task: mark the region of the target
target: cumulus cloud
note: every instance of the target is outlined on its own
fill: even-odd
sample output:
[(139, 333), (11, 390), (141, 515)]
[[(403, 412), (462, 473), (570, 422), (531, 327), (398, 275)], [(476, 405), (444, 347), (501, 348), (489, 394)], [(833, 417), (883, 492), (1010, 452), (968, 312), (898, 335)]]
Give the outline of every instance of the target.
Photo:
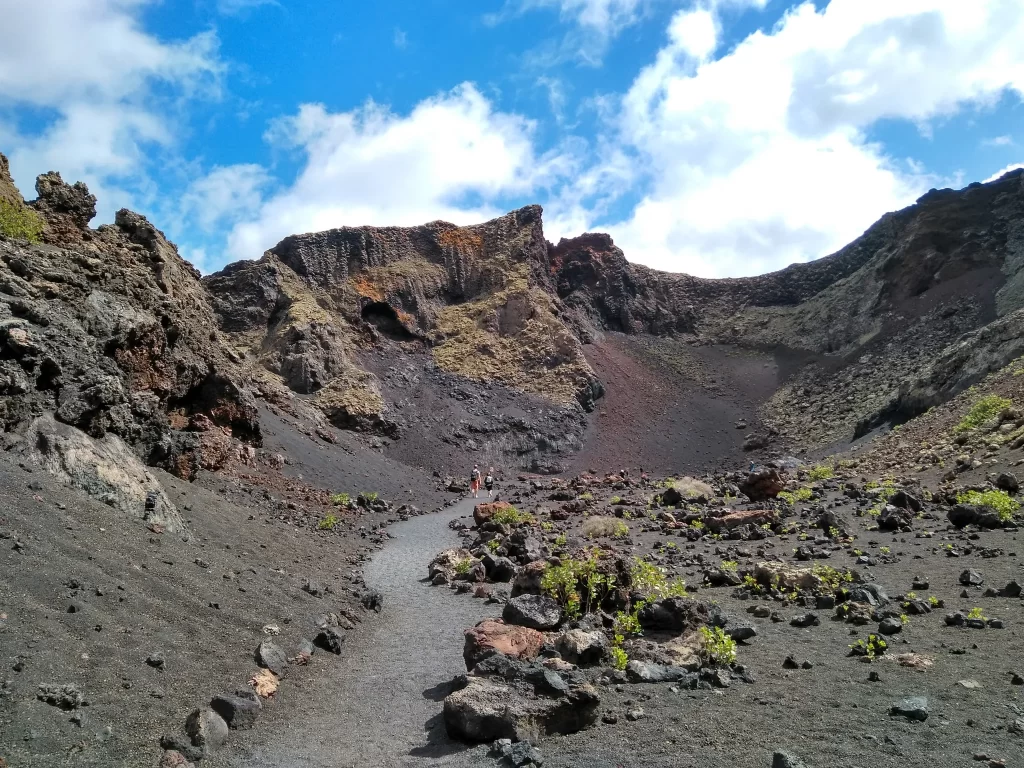
[[(0, 0), (0, 16), (4, 24), (4, 42), (0, 49), (0, 128), (16, 179), (27, 193), (37, 173), (58, 169), (67, 177), (85, 180), (94, 188), (107, 212), (129, 201), (130, 195), (118, 186), (128, 181), (138, 191), (150, 184), (143, 169), (148, 148), (173, 143), (168, 98), (216, 93), (223, 68), (217, 57), (217, 37), (209, 31), (178, 42), (164, 42), (143, 30), (139, 17), (150, 0), (49, 0), (45, 3)], [(26, 132), (16, 119), (23, 108), (51, 115), (39, 131)]]
[(957, 111), (965, 104), (993, 104), (1007, 90), (1024, 93), (1024, 15), (1017, 0), (904, 0), (833, 0), (821, 12), (808, 2), (789, 11), (769, 33), (755, 32), (717, 60), (706, 58), (713, 45), (708, 18), (693, 16), (711, 9), (679, 11), (669, 27), (669, 40), (624, 96), (616, 138), (634, 151), (647, 180), (647, 192), (626, 219), (609, 228), (631, 259), (663, 268), (711, 276), (749, 274), (821, 256), (855, 238), (883, 212), (905, 206), (935, 181), (914, 171), (911, 163), (897, 162), (865, 137), (868, 129), (881, 118), (922, 122)]
[(420, 103), (405, 117), (371, 102), (357, 110), (335, 113), (318, 104), (303, 105), (295, 115), (278, 121), (268, 133), (268, 139), (278, 146), (300, 151), (305, 160), (294, 184), (265, 201), (249, 219), (234, 226), (228, 238), (228, 255), (233, 258), (255, 258), (288, 234), (327, 229), (344, 225), (414, 225), (441, 218), (459, 224), (474, 223), (504, 212), (499, 202), (506, 196), (531, 193), (554, 183), (573, 169), (573, 158), (558, 150), (538, 157), (533, 143), (534, 123), (520, 116), (495, 110), (488, 100), (471, 84), (466, 84)]
[(985, 183), (997, 180), (1007, 173), (1014, 170), (1024, 168), (1024, 162), (1010, 164), (1003, 168), (984, 180)]
[(215, 168), (208, 173), (192, 182), (180, 200), (180, 213), (196, 224), (202, 231), (209, 233), (226, 224), (230, 224), (252, 216), (262, 203), (263, 190), (271, 184), (271, 177), (264, 167), (254, 164), (240, 164)]

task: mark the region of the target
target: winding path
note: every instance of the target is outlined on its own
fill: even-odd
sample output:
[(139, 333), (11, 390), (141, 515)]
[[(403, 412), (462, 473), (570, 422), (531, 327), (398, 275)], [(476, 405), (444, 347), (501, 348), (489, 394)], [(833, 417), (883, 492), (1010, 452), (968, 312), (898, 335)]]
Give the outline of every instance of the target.
[(350, 635), (339, 659), (314, 658), (319, 675), (296, 675), (282, 691), (283, 699), (266, 713), (259, 728), (240, 739), (229, 764), (241, 768), (313, 768), (453, 766), (469, 765), (466, 746), (448, 740), (441, 716), (441, 701), (453, 676), (465, 671), (462, 655), (464, 629), (497, 612), (496, 607), (425, 583), (427, 564), (438, 552), (459, 542), (448, 524), (452, 519), (472, 514), (473, 500), (468, 499), (443, 512), (414, 518), (390, 527), (393, 537), (365, 568), (366, 583), (383, 594), (383, 612)]

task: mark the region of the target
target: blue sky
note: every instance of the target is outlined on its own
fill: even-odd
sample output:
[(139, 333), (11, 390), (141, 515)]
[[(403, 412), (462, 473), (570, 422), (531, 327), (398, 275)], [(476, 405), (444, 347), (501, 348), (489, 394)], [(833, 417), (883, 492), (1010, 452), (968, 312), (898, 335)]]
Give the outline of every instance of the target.
[(240, 258), (257, 258), (286, 234), (345, 225), (416, 224), (438, 218), (469, 224), (528, 203), (543, 203), (549, 240), (593, 230), (609, 231), (632, 261), (707, 276), (749, 275), (824, 255), (853, 239), (884, 212), (909, 204), (930, 187), (981, 181), (1024, 161), (1024, 6), (1017, 0), (815, 0), (425, 0), (370, 3), (279, 0), (0, 0), (0, 17), (10, 22), (0, 52), (0, 146), (27, 198), (36, 174), (52, 169), (87, 182), (100, 199), (99, 224), (123, 206), (144, 212), (205, 272)]

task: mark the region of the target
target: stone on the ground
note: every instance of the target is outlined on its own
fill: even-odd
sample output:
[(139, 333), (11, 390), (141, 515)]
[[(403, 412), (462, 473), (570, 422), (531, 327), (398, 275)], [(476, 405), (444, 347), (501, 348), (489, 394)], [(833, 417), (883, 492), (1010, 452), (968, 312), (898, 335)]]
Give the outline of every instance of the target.
[(160, 768), (195, 768), (194, 764), (190, 761), (180, 752), (176, 750), (169, 750), (164, 752), (157, 767)]
[(257, 664), (269, 670), (279, 677), (283, 677), (287, 674), (288, 664), (287, 655), (281, 648), (271, 641), (265, 639), (258, 645), (255, 655)]
[(556, 648), (565, 661), (581, 666), (595, 665), (603, 662), (607, 654), (609, 643), (607, 637), (603, 632), (595, 630), (572, 629), (563, 633), (558, 638), (555, 643)]
[(443, 716), (448, 734), (451, 738), (477, 742), (485, 742), (505, 738), (515, 741), (538, 741), (548, 735), (573, 733), (594, 725), (600, 698), (596, 689), (588, 685), (574, 686), (567, 694), (557, 698), (534, 697), (525, 695), (512, 686), (491, 677), (481, 678), (469, 676), (465, 687), (449, 695), (444, 702)]
[(316, 646), (336, 655), (340, 655), (342, 651), (342, 647), (345, 641), (345, 635), (335, 627), (322, 627), (313, 641)]
[(911, 529), (914, 517), (912, 511), (908, 509), (895, 506), (891, 504), (887, 504), (882, 510), (877, 520), (878, 525), (880, 530), (887, 531), (906, 531)]
[(262, 709), (262, 704), (260, 698), (254, 691), (249, 690), (228, 694), (218, 695), (211, 702), (211, 708), (224, 719), (230, 729), (235, 730), (252, 728)]
[(506, 583), (512, 581), (516, 574), (516, 566), (508, 557), (496, 556), (489, 553), (483, 556), (482, 559), (488, 579), (495, 582)]
[(816, 614), (808, 612), (808, 613), (799, 615), (793, 618), (790, 622), (792, 626), (800, 628), (805, 628), (813, 626), (818, 626), (820, 623), (820, 619)]
[(903, 628), (902, 622), (898, 618), (890, 617), (882, 620), (879, 625), (878, 630), (880, 634), (888, 636), (897, 634), (901, 632)]
[(776, 751), (773, 755), (772, 764), (772, 768), (808, 768), (806, 764), (800, 759), (788, 753), (780, 751)]
[(742, 642), (751, 639), (757, 635), (756, 628), (751, 625), (736, 625), (725, 629), (726, 634), (735, 641)]
[(185, 731), (192, 741), (193, 745), (202, 749), (206, 755), (215, 752), (227, 741), (229, 734), (228, 725), (221, 716), (211, 709), (207, 708), (200, 709), (196, 708), (188, 717), (185, 724)]
[(1001, 472), (997, 477), (995, 481), (995, 486), (999, 489), (1011, 494), (1016, 494), (1020, 489), (1020, 485), (1016, 476), (1010, 472)]
[(544, 635), (539, 631), (526, 627), (505, 624), (505, 622), (488, 619), (465, 631), (464, 658), (469, 671), (484, 657), (494, 650), (513, 658), (528, 660), (536, 658), (545, 641)]
[(515, 597), (521, 594), (541, 594), (541, 579), (547, 566), (546, 562), (539, 560), (530, 563), (521, 568), (517, 573), (514, 580), (510, 596)]
[(966, 586), (979, 586), (984, 583), (984, 579), (981, 573), (973, 569), (967, 569), (962, 572), (959, 577), (959, 584)]
[(916, 697), (909, 697), (893, 704), (890, 708), (890, 716), (901, 716), (914, 721), (925, 721), (929, 715), (928, 699), (924, 697), (918, 696)]
[(513, 509), (512, 505), (506, 502), (500, 501), (489, 503), (483, 503), (475, 505), (473, 514), (474, 520), (477, 526), (481, 526), (490, 521), (493, 516), (499, 511)]
[(80, 688), (74, 684), (40, 684), (37, 693), (37, 699), (66, 711), (70, 711), (80, 708), (85, 702), (85, 698)]
[(777, 497), (779, 493), (785, 489), (785, 480), (778, 470), (772, 468), (764, 467), (748, 474), (744, 481), (739, 484), (739, 490), (755, 502)]
[(506, 624), (522, 626), (543, 631), (555, 629), (562, 620), (562, 610), (560, 604), (552, 598), (542, 595), (527, 594), (511, 598), (502, 611), (502, 617)]
[(687, 669), (680, 667), (663, 665), (633, 659), (627, 663), (625, 671), (628, 679), (632, 682), (654, 683), (671, 682), (678, 683), (697, 684), (697, 675)]

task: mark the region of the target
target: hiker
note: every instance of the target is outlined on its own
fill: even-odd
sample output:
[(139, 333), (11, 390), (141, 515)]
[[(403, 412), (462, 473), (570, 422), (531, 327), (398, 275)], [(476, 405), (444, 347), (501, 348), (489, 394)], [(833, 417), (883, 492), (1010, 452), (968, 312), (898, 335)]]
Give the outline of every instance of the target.
[(471, 473), (470, 482), (470, 486), (474, 498), (477, 498), (480, 486), (480, 478), (481, 474), (478, 465), (475, 465)]
[(490, 467), (487, 474), (484, 479), (484, 484), (487, 491), (488, 498), (491, 498), (493, 494), (494, 480), (494, 468)]
[(749, 468), (749, 472), (752, 473), (755, 471), (755, 467), (756, 465), (754, 461), (751, 461), (750, 464)]

